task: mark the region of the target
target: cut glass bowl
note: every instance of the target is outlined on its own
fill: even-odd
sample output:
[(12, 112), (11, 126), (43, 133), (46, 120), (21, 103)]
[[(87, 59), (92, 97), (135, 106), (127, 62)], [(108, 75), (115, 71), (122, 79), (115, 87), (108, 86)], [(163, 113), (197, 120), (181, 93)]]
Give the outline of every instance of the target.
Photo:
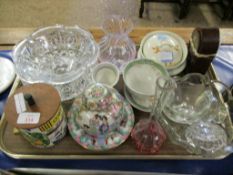
[(60, 94), (62, 101), (71, 99), (78, 95), (92, 82), (91, 73), (92, 66), (96, 63), (99, 51), (98, 47), (92, 35), (87, 31), (77, 26), (71, 27), (66, 27), (59, 25), (46, 27), (36, 31), (16, 45), (13, 51), (13, 60), (15, 64), (16, 73), (24, 84), (40, 82), (51, 84), (56, 87)]

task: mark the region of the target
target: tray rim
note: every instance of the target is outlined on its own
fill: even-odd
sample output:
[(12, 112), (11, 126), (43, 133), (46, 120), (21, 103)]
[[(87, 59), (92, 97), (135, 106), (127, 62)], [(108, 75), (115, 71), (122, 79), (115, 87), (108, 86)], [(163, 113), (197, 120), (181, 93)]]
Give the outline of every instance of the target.
[[(4, 112), (0, 121), (0, 150), (10, 157), (11, 157), (15, 159), (34, 159), (45, 160), (52, 159), (50, 160), (61, 159), (67, 160), (78, 159), (76, 160), (81, 159), (85, 160), (92, 159), (100, 160), (107, 159), (111, 159), (118, 160), (122, 159), (149, 160), (201, 160), (220, 160), (225, 158), (231, 154), (227, 153), (217, 157), (204, 157), (200, 155), (190, 154), (192, 153), (185, 155), (178, 155), (180, 154), (174, 155), (161, 155), (157, 154), (151, 155), (142, 155), (138, 154), (134, 155), (113, 155), (109, 154), (97, 155), (79, 155), (81, 154), (73, 155), (69, 155), (61, 154), (63, 155), (58, 154), (48, 155), (42, 154), (44, 155), (23, 154), (15, 153), (11, 151), (4, 145), (4, 141), (3, 137), (5, 130), (6, 125), (7, 127), (7, 122), (5, 118)], [(21, 82), (18, 76), (15, 79), (14, 83), (10, 92), (9, 96), (12, 95)], [(213, 76), (213, 78), (216, 78), (213, 68), (211, 64), (211, 76)]]

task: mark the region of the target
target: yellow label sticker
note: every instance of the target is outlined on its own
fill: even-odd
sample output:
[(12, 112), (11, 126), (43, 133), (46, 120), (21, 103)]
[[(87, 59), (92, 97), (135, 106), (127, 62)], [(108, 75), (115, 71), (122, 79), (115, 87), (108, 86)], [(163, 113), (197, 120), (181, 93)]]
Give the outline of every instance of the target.
[(52, 119), (41, 126), (39, 128), (41, 132), (47, 131), (51, 129), (58, 124), (59, 121), (61, 121), (63, 114), (63, 110), (60, 106), (60, 108), (56, 114)]

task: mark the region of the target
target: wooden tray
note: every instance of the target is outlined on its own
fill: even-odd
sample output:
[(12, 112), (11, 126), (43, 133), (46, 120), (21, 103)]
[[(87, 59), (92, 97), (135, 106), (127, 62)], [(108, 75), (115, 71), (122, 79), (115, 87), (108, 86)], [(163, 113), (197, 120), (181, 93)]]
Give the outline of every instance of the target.
[[(43, 149), (36, 148), (32, 146), (19, 134), (14, 134), (13, 131), (14, 128), (8, 124), (3, 114), (0, 125), (0, 147), (3, 152), (9, 156), (14, 158), (31, 159), (208, 159), (207, 157), (205, 158), (199, 155), (194, 155), (189, 153), (183, 148), (173, 144), (168, 140), (163, 144), (162, 148), (158, 154), (152, 155), (143, 154), (138, 152), (135, 148), (130, 137), (129, 137), (125, 143), (114, 149), (100, 152), (90, 151), (83, 148), (72, 139), (68, 132), (64, 139), (59, 143), (55, 146), (51, 148)], [(145, 117), (149, 114), (134, 109), (135, 116), (137, 121), (139, 117)], [(11, 91), (11, 95), (17, 87), (22, 86), (20, 81), (17, 77)], [(213, 159), (220, 159), (224, 158), (229, 155), (227, 153), (215, 158)], [(227, 124), (232, 131), (232, 126), (230, 116)], [(63, 104), (64, 109), (68, 108), (70, 103), (65, 103), (67, 104)]]

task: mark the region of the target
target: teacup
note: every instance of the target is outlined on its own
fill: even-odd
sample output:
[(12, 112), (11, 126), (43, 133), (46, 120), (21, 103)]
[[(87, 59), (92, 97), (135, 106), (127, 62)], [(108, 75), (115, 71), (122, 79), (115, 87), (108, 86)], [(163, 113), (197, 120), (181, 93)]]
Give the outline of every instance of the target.
[(153, 104), (154, 100), (156, 81), (158, 77), (163, 76), (169, 76), (168, 72), (167, 71), (163, 65), (152, 60), (146, 59), (138, 59), (133, 61), (132, 61), (127, 64), (123, 72), (123, 79), (126, 86), (128, 92), (133, 99), (134, 102), (143, 107), (147, 108), (151, 108)]

